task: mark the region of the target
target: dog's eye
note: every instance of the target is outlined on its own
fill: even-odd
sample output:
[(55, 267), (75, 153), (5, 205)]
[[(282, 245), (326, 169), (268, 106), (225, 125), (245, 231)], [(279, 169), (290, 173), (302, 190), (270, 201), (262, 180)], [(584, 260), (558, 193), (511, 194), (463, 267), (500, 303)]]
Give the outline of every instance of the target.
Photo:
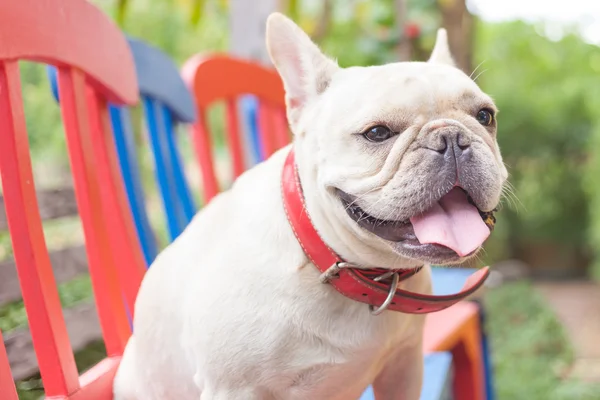
[(375, 142), (382, 142), (392, 137), (395, 133), (388, 128), (384, 126), (379, 125), (371, 128), (364, 133), (363, 132), (363, 136), (370, 141)]
[(493, 112), (488, 109), (481, 109), (478, 113), (476, 117), (477, 121), (481, 124), (485, 126), (491, 126), (494, 121), (494, 117)]

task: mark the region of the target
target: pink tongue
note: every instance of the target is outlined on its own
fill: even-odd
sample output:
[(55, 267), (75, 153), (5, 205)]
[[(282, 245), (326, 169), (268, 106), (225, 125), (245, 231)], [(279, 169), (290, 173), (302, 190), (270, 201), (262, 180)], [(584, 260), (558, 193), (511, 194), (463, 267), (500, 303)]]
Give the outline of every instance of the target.
[(480, 215), (477, 208), (469, 203), (466, 195), (460, 188), (454, 188), (436, 204), (424, 213), (410, 219), (417, 238), (421, 244), (437, 244), (445, 246), (453, 250), (461, 257), (467, 255), (477, 249), (490, 236), (490, 231)]

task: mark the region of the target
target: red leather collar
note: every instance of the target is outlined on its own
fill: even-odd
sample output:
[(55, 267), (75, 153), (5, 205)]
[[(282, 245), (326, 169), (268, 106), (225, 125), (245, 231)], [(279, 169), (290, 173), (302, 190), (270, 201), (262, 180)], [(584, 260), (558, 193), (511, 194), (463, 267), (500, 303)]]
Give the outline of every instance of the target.
[[(305, 207), (304, 199), (300, 182), (296, 167), (293, 147), (287, 157), (283, 170), (281, 183), (284, 206), (290, 225), (298, 241), (309, 259), (321, 273), (321, 282), (332, 285), (338, 292), (347, 297), (356, 301), (369, 304), (372, 310), (376, 314), (386, 309), (413, 314), (421, 314), (439, 311), (449, 307), (464, 299), (481, 287), (489, 274), (488, 266), (478, 270), (467, 279), (461, 291), (455, 294), (439, 296), (418, 293), (397, 289), (398, 282), (408, 278), (419, 272), (420, 268), (408, 270), (392, 271), (381, 269), (369, 269), (357, 268), (343, 260), (323, 241), (313, 225)], [(395, 285), (397, 290), (392, 291)]]

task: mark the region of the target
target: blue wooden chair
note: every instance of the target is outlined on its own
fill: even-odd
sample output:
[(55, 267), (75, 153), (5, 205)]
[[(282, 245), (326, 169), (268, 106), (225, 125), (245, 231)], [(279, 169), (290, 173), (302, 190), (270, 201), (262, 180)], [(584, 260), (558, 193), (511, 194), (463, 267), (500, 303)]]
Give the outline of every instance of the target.
[[(196, 212), (196, 208), (185, 177), (183, 164), (176, 143), (175, 127), (177, 123), (193, 123), (196, 119), (196, 109), (193, 98), (180, 76), (177, 66), (161, 51), (137, 39), (128, 38), (128, 43), (133, 54), (148, 133), (155, 164), (155, 173), (166, 216), (169, 235), (172, 241), (183, 231)], [(110, 105), (111, 122), (120, 165), (131, 210), (147, 264), (151, 264), (158, 252), (156, 241), (147, 213), (132, 128), (129, 108)], [(48, 65), (48, 71), (54, 96), (58, 99), (56, 69)]]

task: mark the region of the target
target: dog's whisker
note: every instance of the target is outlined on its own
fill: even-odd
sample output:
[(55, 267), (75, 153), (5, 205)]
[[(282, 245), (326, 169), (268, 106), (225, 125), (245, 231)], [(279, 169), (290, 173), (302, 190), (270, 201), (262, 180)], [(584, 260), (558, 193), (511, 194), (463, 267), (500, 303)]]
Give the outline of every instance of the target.
[(370, 194), (375, 191), (382, 189), (385, 186), (379, 186), (371, 189), (366, 192), (359, 195), (347, 205), (345, 209), (346, 211), (351, 207), (356, 204), (359, 200), (363, 199), (366, 195)]
[(488, 69), (484, 69), (486, 70), (482, 70), (473, 80), (475, 83), (479, 77), (484, 73), (488, 71)]
[(475, 74), (475, 72), (488, 60), (486, 59), (482, 61), (475, 67), (475, 68), (469, 76), (469, 78), (472, 78), (473, 74)]
[(503, 186), (502, 190), (502, 194), (503, 198), (507, 200), (511, 208), (518, 212), (521, 207), (527, 213), (527, 209), (515, 193), (516, 191), (514, 187), (510, 182), (506, 182), (505, 186)]

